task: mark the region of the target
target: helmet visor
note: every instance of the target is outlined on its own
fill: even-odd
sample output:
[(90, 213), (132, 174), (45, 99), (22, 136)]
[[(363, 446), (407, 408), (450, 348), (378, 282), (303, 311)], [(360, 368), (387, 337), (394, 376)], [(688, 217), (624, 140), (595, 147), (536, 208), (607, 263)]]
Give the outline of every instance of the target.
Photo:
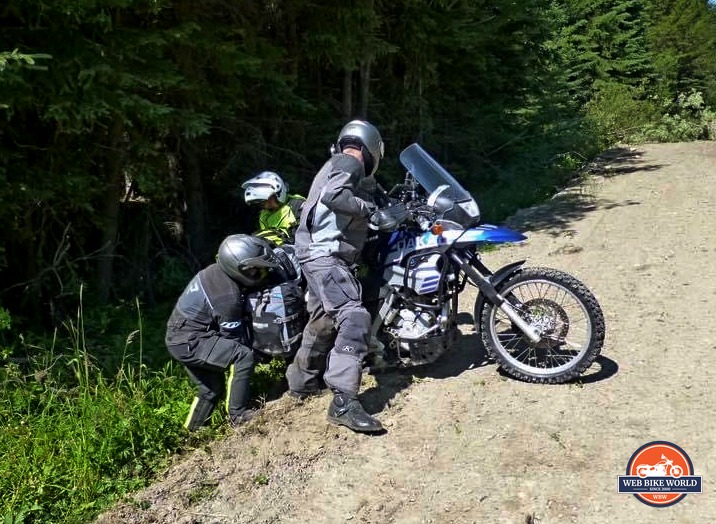
[(279, 261), (275, 257), (268, 255), (261, 255), (261, 256), (249, 258), (243, 260), (241, 266), (248, 269), (253, 268), (275, 268), (279, 266)]
[(268, 268), (250, 267), (240, 266), (240, 270), (244, 278), (257, 283), (263, 281), (267, 277), (270, 270)]

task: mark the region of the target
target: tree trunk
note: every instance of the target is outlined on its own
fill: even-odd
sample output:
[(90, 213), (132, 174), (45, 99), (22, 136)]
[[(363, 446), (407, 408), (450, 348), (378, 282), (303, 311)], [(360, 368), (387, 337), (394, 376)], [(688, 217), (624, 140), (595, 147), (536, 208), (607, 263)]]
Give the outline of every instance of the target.
[(189, 249), (196, 259), (203, 265), (208, 262), (209, 255), (206, 250), (205, 228), (205, 218), (206, 214), (204, 193), (198, 157), (195, 147), (190, 141), (180, 139), (181, 143), (180, 168), (182, 175), (187, 212), (187, 240)]
[(353, 115), (353, 104), (352, 100), (353, 96), (352, 89), (352, 83), (353, 71), (346, 67), (344, 70), (343, 80), (342, 113), (345, 120), (350, 119)]
[(359, 102), (358, 116), (362, 119), (367, 119), (368, 106), (369, 102), (370, 83), (371, 59), (367, 59), (360, 63), (360, 79)]
[(424, 119), (423, 116), (424, 111), (423, 94), (423, 84), (422, 67), (421, 72), (418, 81), (418, 126), (419, 129), (418, 134), (418, 140), (420, 143), (424, 142), (424, 130), (423, 123)]
[(107, 151), (105, 159), (105, 195), (103, 217), (103, 228), (101, 240), (100, 255), (97, 266), (96, 287), (96, 296), (100, 304), (106, 304), (110, 297), (110, 293), (113, 276), (113, 264), (116, 252), (116, 247), (119, 224), (119, 213), (124, 181), (121, 162), (121, 142), (123, 131), (123, 125), (120, 118), (115, 118), (108, 131), (107, 144)]
[(119, 248), (129, 266), (126, 271), (132, 293), (136, 296), (142, 296), (150, 306), (154, 303), (154, 292), (150, 276), (151, 241), (152, 237), (150, 208), (147, 203), (141, 200), (126, 201), (121, 205), (123, 239), (122, 244)]

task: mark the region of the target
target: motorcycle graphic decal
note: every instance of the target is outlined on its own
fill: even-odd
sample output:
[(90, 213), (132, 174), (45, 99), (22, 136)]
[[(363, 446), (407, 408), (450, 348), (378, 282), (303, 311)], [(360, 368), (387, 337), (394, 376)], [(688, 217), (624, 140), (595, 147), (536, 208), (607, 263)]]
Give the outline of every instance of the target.
[(667, 458), (663, 453), (661, 456), (661, 461), (653, 465), (643, 464), (638, 465), (636, 470), (638, 475), (643, 478), (645, 477), (662, 476), (671, 476), (677, 478), (683, 475), (683, 469), (680, 465), (675, 465), (672, 459)]

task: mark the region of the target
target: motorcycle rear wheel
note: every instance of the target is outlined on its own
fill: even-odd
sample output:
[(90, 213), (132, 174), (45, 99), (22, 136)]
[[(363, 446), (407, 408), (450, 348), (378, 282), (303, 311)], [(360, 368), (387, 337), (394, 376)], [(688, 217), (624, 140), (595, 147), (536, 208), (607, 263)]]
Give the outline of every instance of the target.
[(602, 311), (595, 297), (582, 282), (566, 273), (548, 268), (524, 268), (500, 284), (497, 290), (517, 311), (525, 321), (540, 332), (542, 338), (536, 343), (530, 341), (507, 317), (499, 308), (486, 302), (480, 316), (480, 328), (483, 342), (489, 354), (507, 374), (521, 380), (534, 383), (562, 383), (577, 378), (589, 368), (601, 351), (605, 335), (605, 325)]

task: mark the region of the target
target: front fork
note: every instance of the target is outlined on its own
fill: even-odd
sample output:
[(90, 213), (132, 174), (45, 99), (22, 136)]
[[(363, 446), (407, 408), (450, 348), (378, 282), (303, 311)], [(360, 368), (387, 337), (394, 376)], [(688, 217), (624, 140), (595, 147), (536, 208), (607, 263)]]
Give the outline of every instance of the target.
[(541, 339), (540, 333), (523, 319), (509, 302), (497, 292), (495, 285), (515, 271), (524, 264), (524, 260), (510, 264), (502, 268), (496, 273), (489, 278), (484, 276), (467, 261), (463, 260), (457, 253), (450, 253), (450, 257), (460, 268), (465, 274), (478, 288), (480, 292), (488, 301), (492, 303), (505, 313), (512, 323), (516, 326), (534, 343), (538, 343)]

